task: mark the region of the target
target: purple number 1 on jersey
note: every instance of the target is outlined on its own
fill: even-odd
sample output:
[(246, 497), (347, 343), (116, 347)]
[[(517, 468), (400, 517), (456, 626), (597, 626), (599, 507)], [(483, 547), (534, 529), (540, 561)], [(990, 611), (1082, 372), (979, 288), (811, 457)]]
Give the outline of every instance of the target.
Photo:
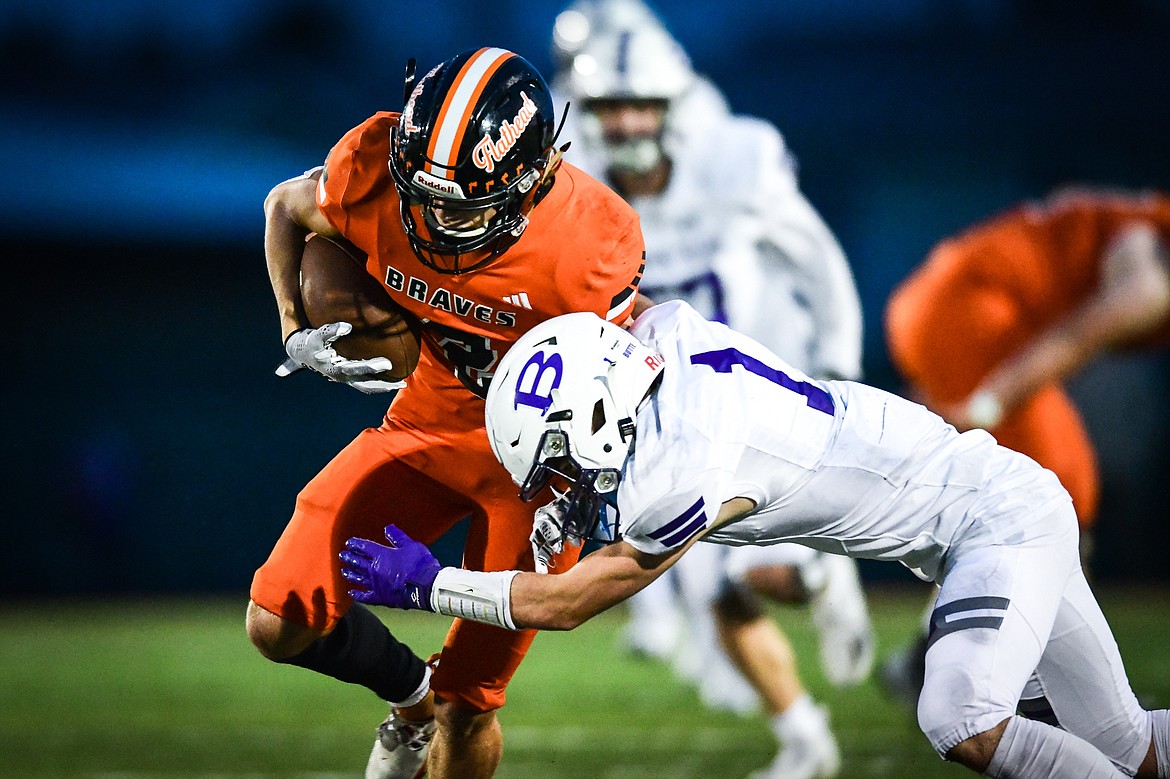
[(811, 383), (793, 379), (783, 372), (733, 348), (727, 348), (693, 355), (689, 358), (692, 364), (709, 366), (718, 373), (730, 373), (736, 364), (751, 373), (762, 377), (789, 390), (805, 396), (807, 404), (810, 408), (831, 415), (835, 412), (831, 397), (825, 390)]

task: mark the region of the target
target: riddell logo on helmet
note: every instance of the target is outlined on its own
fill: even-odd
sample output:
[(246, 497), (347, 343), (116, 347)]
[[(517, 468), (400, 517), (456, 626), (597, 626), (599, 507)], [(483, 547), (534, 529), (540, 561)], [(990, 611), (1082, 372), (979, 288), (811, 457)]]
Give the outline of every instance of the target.
[(522, 91), (523, 104), (512, 122), (505, 120), (500, 127), (500, 138), (494, 142), (489, 134), (485, 136), (474, 146), (472, 157), (473, 164), (488, 173), (492, 173), (499, 162), (510, 152), (537, 113), (537, 105)]
[(414, 183), (436, 194), (448, 196), (465, 200), (465, 195), (462, 189), (456, 182), (433, 175), (423, 170), (417, 170), (412, 177)]

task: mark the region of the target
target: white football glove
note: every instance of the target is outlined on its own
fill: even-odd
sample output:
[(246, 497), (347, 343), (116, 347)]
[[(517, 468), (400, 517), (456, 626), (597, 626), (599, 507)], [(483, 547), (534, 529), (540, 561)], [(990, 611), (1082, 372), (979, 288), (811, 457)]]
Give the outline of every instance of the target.
[(333, 342), (352, 331), (352, 325), (347, 322), (334, 322), (319, 328), (305, 328), (292, 333), (284, 344), (288, 358), (274, 370), (276, 375), (283, 377), (303, 368), (319, 373), (332, 381), (344, 383), (368, 394), (389, 392), (406, 387), (405, 382), (372, 378), (377, 374), (392, 369), (393, 363), (385, 357), (361, 360), (350, 360), (338, 354), (332, 346)]
[[(556, 499), (536, 510), (534, 517), (533, 530), (530, 536), (530, 541), (533, 549), (536, 573), (548, 573), (551, 566), (555, 567), (553, 556), (562, 552), (564, 548), (565, 536), (563, 529), (563, 519), (565, 508), (564, 496), (558, 494)], [(579, 539), (570, 539), (570, 544), (580, 545)]]

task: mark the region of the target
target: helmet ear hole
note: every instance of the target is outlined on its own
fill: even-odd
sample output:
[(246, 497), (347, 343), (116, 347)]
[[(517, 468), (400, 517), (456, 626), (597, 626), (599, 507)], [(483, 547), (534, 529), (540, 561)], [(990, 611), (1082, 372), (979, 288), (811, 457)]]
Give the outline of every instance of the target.
[(596, 435), (605, 425), (606, 421), (606, 416), (603, 401), (599, 398), (595, 403), (592, 416), (592, 434)]

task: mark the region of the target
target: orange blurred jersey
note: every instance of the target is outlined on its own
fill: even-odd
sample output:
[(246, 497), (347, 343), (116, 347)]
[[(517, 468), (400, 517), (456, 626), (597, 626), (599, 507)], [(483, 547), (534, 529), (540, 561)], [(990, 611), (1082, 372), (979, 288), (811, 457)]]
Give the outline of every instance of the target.
[[(887, 306), (886, 323), (892, 354), (906, 378), (925, 389), (935, 400), (952, 402), (965, 397), (991, 368), (1078, 306), (1098, 285), (1104, 248), (1123, 226), (1139, 219), (1152, 221), (1170, 243), (1170, 199), (1161, 193), (1138, 196), (1091, 192), (1071, 192), (1040, 204), (1029, 204), (1014, 208), (940, 243), (925, 262), (894, 291)], [(1170, 338), (1170, 322), (1126, 346), (1137, 347), (1165, 344)], [(949, 356), (956, 370), (944, 372), (936, 362)], [(969, 321), (961, 313), (977, 305), (980, 316)]]
[[(1123, 226), (1136, 220), (1149, 220), (1170, 243), (1170, 197), (1154, 193), (1139, 195), (1086, 190), (1069, 191), (1042, 202), (1015, 207), (938, 244), (928, 258), (892, 294), (886, 308), (886, 330), (891, 356), (899, 371), (927, 401), (954, 403), (966, 397), (993, 368), (1076, 308), (1098, 286), (1104, 249)], [(1046, 385), (992, 431), (1003, 445), (1024, 452), (1057, 473), (1074, 498), (1082, 524), (1090, 524), (1095, 516), (1099, 487), (1095, 456), (1082, 420), (1062, 386)], [(1170, 342), (1170, 321), (1123, 346), (1142, 349)]]
[[(530, 214), (525, 232), (504, 254), (472, 272), (459, 275), (442, 274), (425, 265), (413, 254), (402, 226), (399, 198), (388, 170), (391, 126), (398, 122), (398, 113), (381, 112), (349, 132), (330, 152), (318, 192), (320, 209), (336, 228), (368, 255), (367, 268), (397, 303), (424, 323), (424, 354), (401, 402), (405, 403), (414, 385), (426, 385), (441, 392), (460, 386), (449, 379), (453, 373), (481, 398), (504, 351), (529, 329), (552, 316), (588, 310), (622, 325), (631, 314), (643, 267), (644, 247), (637, 214), (616, 194), (569, 164), (561, 164), (554, 187)], [(427, 405), (410, 403), (421, 426), (444, 422), (427, 413)]]

